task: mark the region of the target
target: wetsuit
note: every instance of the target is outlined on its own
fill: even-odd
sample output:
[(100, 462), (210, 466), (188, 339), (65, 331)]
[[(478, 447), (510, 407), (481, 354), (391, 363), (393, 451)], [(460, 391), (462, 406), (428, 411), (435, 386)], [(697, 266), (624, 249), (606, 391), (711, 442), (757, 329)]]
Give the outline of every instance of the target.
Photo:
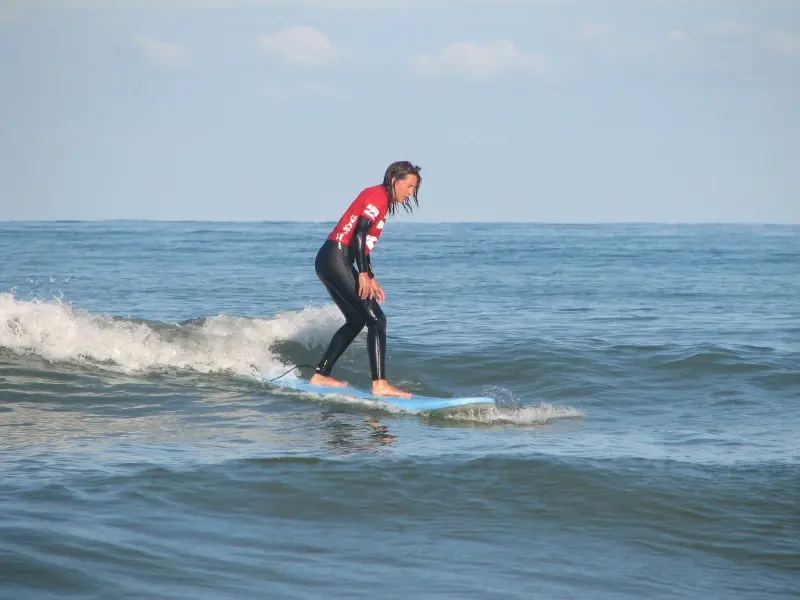
[(351, 204), (339, 220), (318, 252), (315, 261), (316, 273), (345, 317), (346, 322), (333, 336), (326, 352), (316, 368), (317, 373), (329, 376), (334, 365), (366, 324), (368, 330), (367, 344), (372, 380), (385, 379), (386, 317), (374, 297), (366, 300), (359, 297), (358, 274), (365, 272), (374, 279), (370, 254), (382, 232), (389, 203), (388, 196), (381, 185), (364, 189)]

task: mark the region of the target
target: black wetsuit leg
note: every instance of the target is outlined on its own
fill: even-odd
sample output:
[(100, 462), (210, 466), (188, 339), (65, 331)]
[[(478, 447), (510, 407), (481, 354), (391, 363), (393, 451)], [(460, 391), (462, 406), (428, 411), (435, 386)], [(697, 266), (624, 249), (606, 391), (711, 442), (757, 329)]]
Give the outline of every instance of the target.
[(358, 276), (348, 247), (327, 239), (317, 254), (315, 262), (316, 273), (345, 317), (346, 322), (333, 336), (325, 354), (316, 368), (317, 373), (329, 376), (334, 365), (365, 325), (369, 328), (367, 342), (372, 379), (385, 379), (386, 318), (377, 301), (373, 299), (363, 300), (358, 295)]

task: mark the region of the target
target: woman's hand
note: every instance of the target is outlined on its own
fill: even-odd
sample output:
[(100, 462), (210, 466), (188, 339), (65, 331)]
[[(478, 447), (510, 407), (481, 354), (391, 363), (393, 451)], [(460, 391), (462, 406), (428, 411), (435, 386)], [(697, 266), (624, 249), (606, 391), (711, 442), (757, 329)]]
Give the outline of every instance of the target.
[(373, 281), (366, 272), (361, 272), (358, 277), (359, 289), (359, 297), (365, 300), (373, 297), (373, 287), (372, 283)]
[(385, 298), (385, 294), (382, 288), (376, 279), (371, 279), (372, 285), (373, 297), (379, 302), (384, 302)]
[(374, 279), (369, 277), (369, 273), (359, 273), (359, 297), (366, 300), (367, 299), (374, 298), (379, 302), (383, 302), (385, 299), (385, 294), (379, 283)]

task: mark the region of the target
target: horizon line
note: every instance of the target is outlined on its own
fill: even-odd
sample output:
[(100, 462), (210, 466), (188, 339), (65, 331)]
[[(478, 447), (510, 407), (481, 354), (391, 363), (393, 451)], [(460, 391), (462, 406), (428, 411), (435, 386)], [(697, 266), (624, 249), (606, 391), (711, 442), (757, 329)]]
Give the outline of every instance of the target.
[[(794, 226), (800, 225), (800, 221), (778, 222), (773, 221), (741, 220), (722, 221), (690, 220), (653, 221), (643, 220), (595, 221), (572, 221), (502, 220), (410, 220), (398, 222), (409, 224), (431, 225), (442, 224), (469, 224), (492, 225), (526, 224), (533, 225), (563, 225), (567, 226), (578, 225), (749, 225)], [(160, 219), (135, 218), (109, 218), (105, 219), (0, 219), (1, 224), (42, 224), (65, 223), (174, 223), (261, 224), (269, 223), (280, 224), (292, 223), (301, 224), (335, 224), (337, 219), (315, 220), (262, 219)]]

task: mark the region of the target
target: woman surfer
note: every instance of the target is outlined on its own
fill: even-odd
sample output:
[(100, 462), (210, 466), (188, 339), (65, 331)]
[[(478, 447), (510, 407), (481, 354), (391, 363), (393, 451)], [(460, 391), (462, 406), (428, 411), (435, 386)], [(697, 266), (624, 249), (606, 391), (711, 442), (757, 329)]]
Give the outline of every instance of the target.
[(394, 215), (397, 204), (409, 211), (412, 202), (418, 206), (417, 195), (421, 181), (420, 168), (407, 161), (392, 163), (386, 170), (382, 184), (364, 188), (341, 217), (318, 252), (315, 261), (315, 271), (347, 321), (333, 336), (310, 381), (313, 385), (347, 386), (346, 382), (329, 377), (334, 364), (366, 325), (368, 329), (367, 346), (372, 379), (372, 394), (381, 396), (410, 397), (412, 395), (389, 384), (385, 375), (386, 318), (379, 305), (385, 298), (385, 293), (374, 277), (370, 254), (383, 230), (387, 215)]

